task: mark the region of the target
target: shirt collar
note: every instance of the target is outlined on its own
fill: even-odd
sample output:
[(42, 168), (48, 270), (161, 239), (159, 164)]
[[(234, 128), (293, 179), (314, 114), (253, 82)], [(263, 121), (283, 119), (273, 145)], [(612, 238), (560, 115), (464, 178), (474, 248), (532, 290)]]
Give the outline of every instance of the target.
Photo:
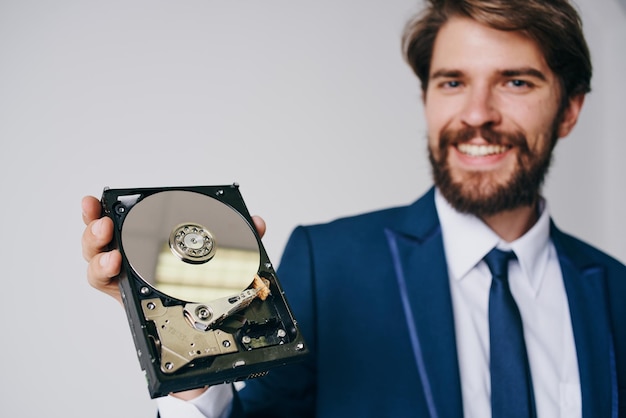
[(550, 230), (550, 224), (549, 209), (546, 201), (542, 198), (539, 206), (540, 216), (538, 220), (529, 231), (515, 241), (508, 243), (504, 241), (480, 219), (474, 215), (461, 213), (455, 210), (440, 193), (436, 188), (435, 203), (441, 226), (448, 269), (453, 279), (460, 280), (479, 264), (487, 253), (495, 247), (515, 252), (523, 274), (536, 294), (539, 290), (550, 255), (551, 247), (549, 234)]

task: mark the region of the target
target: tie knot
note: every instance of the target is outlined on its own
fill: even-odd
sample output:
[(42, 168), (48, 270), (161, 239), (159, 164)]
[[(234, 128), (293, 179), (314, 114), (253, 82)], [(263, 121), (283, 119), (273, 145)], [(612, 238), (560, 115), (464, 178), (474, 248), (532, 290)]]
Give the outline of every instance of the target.
[(511, 251), (504, 251), (494, 248), (484, 257), (484, 259), (488, 266), (493, 276), (499, 278), (504, 278), (508, 277), (508, 265), (509, 261), (516, 258), (515, 252)]

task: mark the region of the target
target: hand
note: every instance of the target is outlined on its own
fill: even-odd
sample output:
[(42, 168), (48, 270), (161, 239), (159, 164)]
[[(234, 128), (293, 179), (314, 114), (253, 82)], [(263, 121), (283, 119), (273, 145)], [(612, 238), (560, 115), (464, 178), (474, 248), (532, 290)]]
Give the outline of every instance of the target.
[(92, 196), (87, 196), (83, 198), (81, 203), (83, 220), (86, 226), (82, 236), (82, 251), (84, 259), (88, 262), (87, 276), (89, 284), (95, 288), (113, 297), (122, 304), (121, 296), (116, 278), (120, 271), (121, 265), (121, 255), (118, 250), (104, 251), (106, 247), (111, 241), (113, 237), (113, 224), (111, 219), (107, 217), (101, 217), (101, 212), (102, 208), (99, 200)]
[[(118, 250), (104, 251), (113, 238), (113, 224), (111, 219), (107, 217), (101, 217), (101, 205), (98, 199), (92, 196), (86, 196), (81, 201), (83, 221), (86, 226), (82, 236), (82, 250), (83, 256), (88, 263), (87, 277), (90, 285), (99, 290), (113, 297), (122, 304), (121, 294), (118, 285), (117, 276), (120, 272), (121, 264), (121, 255)], [(263, 236), (266, 230), (266, 225), (263, 219), (254, 215), (252, 218), (259, 235)]]
[[(82, 236), (82, 250), (83, 256), (88, 263), (87, 277), (91, 286), (113, 297), (122, 304), (122, 300), (117, 278), (121, 267), (121, 255), (118, 250), (104, 251), (113, 238), (113, 221), (107, 217), (101, 217), (101, 205), (98, 199), (92, 196), (86, 196), (81, 201), (83, 222), (87, 225)], [(190, 400), (204, 393), (207, 388), (200, 388), (171, 394), (171, 395), (184, 400)], [(266, 225), (263, 219), (253, 215), (252, 219), (259, 234), (262, 238), (266, 230)]]

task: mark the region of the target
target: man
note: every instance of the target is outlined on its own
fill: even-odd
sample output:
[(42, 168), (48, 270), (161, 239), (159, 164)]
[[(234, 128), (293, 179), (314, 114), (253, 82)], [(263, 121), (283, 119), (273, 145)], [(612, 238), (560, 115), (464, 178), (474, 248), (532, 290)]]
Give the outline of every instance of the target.
[[(590, 84), (591, 64), (577, 13), (566, 0), (431, 0), (428, 9), (407, 25), (404, 42), (407, 60), (421, 80), (435, 187), (411, 205), (295, 229), (288, 243), (278, 273), (312, 353), (304, 363), (273, 370), (267, 377), (246, 382), (246, 387), (233, 395), (232, 415), (298, 417), (511, 417), (524, 408), (527, 417), (626, 417), (626, 327), (620, 324), (626, 313), (626, 266), (559, 230), (550, 219), (548, 204), (539, 194), (556, 142), (573, 130)], [(120, 267), (119, 253), (99, 253), (112, 236), (108, 220), (98, 221), (98, 201), (89, 197), (82, 202), (87, 228), (82, 239), (85, 257), (89, 262), (89, 281), (97, 288), (118, 297), (114, 278)], [(495, 338), (497, 318), (504, 318), (491, 294), (500, 273), (492, 273), (488, 258), (494, 248), (514, 253), (505, 268), (517, 315), (523, 323), (522, 355), (496, 370), (495, 365), (511, 349), (495, 348), (515, 340), (513, 328), (506, 325), (507, 336)], [(192, 400), (194, 411), (230, 403), (230, 387), (219, 386), (173, 396)], [(168, 397), (161, 401), (163, 417), (171, 406), (183, 409), (189, 405)], [(522, 409), (511, 397), (528, 390)], [(515, 377), (506, 376), (519, 365), (522, 372)], [(266, 227), (257, 219), (261, 233)]]

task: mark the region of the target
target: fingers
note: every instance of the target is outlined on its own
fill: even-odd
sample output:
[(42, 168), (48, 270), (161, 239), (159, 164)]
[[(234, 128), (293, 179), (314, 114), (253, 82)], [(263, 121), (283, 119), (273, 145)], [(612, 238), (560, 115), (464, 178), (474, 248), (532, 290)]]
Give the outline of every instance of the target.
[(101, 217), (101, 209), (100, 202), (94, 197), (88, 196), (83, 198), (81, 204), (83, 221), (86, 225), (82, 237), (82, 252), (83, 256), (88, 263), (87, 276), (89, 284), (95, 288), (114, 297), (121, 302), (121, 298), (116, 277), (119, 274), (121, 266), (121, 254), (116, 250), (105, 252), (105, 250), (113, 238), (113, 224), (111, 219), (106, 217)]
[(100, 218), (101, 214), (101, 207), (100, 203), (98, 199), (92, 196), (86, 196), (82, 199), (81, 203), (83, 222), (87, 225), (94, 220)]
[(208, 387), (204, 387), (202, 388), (194, 389), (186, 391), (174, 393), (170, 393), (171, 396), (184, 400), (188, 401), (193, 399), (201, 395), (205, 392), (207, 391)]
[(121, 266), (121, 256), (120, 252), (116, 250), (99, 253), (93, 256), (88, 264), (87, 275), (89, 284), (93, 287), (112, 296), (121, 303), (122, 301), (116, 277), (119, 274)]
[[(83, 256), (86, 261), (90, 261), (95, 255), (103, 251), (111, 241), (113, 236), (113, 224), (111, 218), (104, 217), (99, 219), (93, 220), (87, 224), (87, 226), (83, 232), (82, 241), (82, 248)], [(85, 219), (89, 219), (86, 215)]]
[(261, 238), (263, 237), (266, 231), (266, 226), (265, 222), (261, 217), (254, 215), (252, 218), (258, 233)]

